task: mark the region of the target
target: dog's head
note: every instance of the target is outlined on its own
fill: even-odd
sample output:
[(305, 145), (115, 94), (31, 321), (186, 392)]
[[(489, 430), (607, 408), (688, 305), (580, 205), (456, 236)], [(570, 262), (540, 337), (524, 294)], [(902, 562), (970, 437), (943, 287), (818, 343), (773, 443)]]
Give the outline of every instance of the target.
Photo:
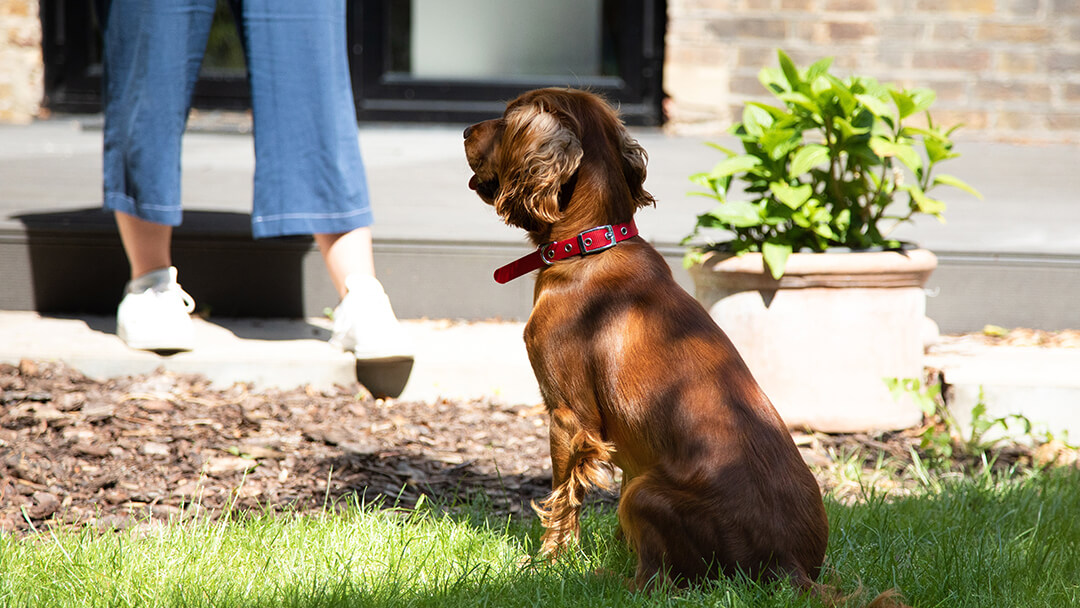
[(573, 200), (582, 197), (592, 200), (592, 204), (612, 206), (607, 221), (627, 221), (636, 209), (655, 200), (643, 188), (647, 158), (645, 151), (629, 134), (613, 109), (597, 95), (572, 89), (541, 89), (526, 93), (509, 103), (503, 117), (479, 123), (464, 131), (466, 156), (474, 174), (468, 185), (508, 223), (533, 233), (544, 232), (565, 216)]

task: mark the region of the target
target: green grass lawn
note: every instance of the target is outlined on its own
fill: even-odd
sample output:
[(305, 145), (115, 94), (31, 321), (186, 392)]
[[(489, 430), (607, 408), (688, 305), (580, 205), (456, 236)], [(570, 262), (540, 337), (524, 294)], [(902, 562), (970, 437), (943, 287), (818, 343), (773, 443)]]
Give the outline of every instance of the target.
[[(0, 607), (79, 607), (174, 606), (195, 607), (468, 606), (682, 606), (783, 607), (820, 605), (782, 585), (759, 585), (749, 581), (723, 581), (695, 589), (646, 595), (627, 592), (623, 580), (633, 572), (633, 558), (613, 537), (617, 521), (610, 507), (593, 507), (586, 516), (581, 550), (553, 565), (522, 565), (537, 547), (540, 528), (534, 519), (500, 519), (481, 504), (446, 509), (430, 502), (411, 512), (356, 506), (318, 516), (281, 516), (146, 525), (120, 532), (41, 532), (28, 537), (0, 536)], [(896, 586), (915, 607), (1080, 607), (1080, 471), (1065, 469), (996, 482), (987, 476), (957, 478), (893, 501), (871, 495), (851, 506), (827, 500), (831, 530), (826, 579), (849, 591), (864, 587), (863, 603), (878, 592)]]

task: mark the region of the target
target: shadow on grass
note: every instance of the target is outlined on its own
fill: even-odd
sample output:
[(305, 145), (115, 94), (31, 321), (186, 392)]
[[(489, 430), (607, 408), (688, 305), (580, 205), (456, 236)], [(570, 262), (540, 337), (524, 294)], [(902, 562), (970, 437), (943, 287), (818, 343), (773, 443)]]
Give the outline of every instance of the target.
[(482, 500), (495, 516), (531, 514), (530, 501), (542, 499), (551, 489), (550, 474), (502, 474), (496, 461), (468, 460), (456, 463), (433, 459), (421, 452), (404, 450), (385, 452), (377, 446), (371, 446), (371, 452), (364, 452), (365, 446), (353, 446), (359, 450), (297, 467), (295, 474), (328, 481), (327, 488), (321, 495), (312, 489), (304, 499), (307, 504), (341, 505), (356, 502), (361, 504), (378, 503), (384, 508), (412, 509), (421, 501), (432, 501), (450, 509)]

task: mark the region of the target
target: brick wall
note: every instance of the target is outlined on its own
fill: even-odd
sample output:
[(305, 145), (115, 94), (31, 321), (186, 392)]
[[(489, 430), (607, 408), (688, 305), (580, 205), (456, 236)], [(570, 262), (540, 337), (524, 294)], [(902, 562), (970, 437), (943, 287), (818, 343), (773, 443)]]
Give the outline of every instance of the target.
[(962, 133), (1009, 141), (1063, 141), (1080, 143), (1080, 0), (670, 0), (664, 89), (671, 98), (668, 107), (671, 128), (683, 131), (720, 131), (739, 118), (743, 101), (771, 99), (756, 79), (760, 67), (777, 65), (775, 49), (782, 48), (802, 67), (824, 56), (834, 56), (834, 71), (841, 75), (857, 73), (904, 86), (934, 88), (938, 98), (931, 111), (938, 124), (965, 123)]
[(0, 0), (0, 122), (10, 122), (23, 123), (31, 121), (39, 112), (43, 94), (42, 30), (38, 13), (39, 7), (38, 0)]
[[(784, 48), (801, 66), (826, 55), (833, 56), (838, 74), (859, 73), (902, 85), (934, 88), (938, 97), (932, 111), (940, 124), (965, 123), (964, 133), (1011, 141), (1064, 141), (1080, 143), (1080, 0), (668, 0), (669, 21), (666, 42), (665, 89), (671, 98), (668, 107), (671, 128), (678, 131), (721, 132), (735, 120), (745, 99), (767, 99), (756, 77), (761, 67), (776, 65), (775, 49)], [(0, 0), (0, 122), (28, 122), (39, 113), (44, 89), (38, 0)]]

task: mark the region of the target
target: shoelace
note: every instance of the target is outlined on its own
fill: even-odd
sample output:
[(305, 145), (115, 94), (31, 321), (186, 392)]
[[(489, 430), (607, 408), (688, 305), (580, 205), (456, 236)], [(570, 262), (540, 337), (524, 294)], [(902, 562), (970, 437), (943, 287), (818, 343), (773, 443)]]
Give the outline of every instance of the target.
[(174, 294), (179, 297), (184, 306), (186, 312), (189, 313), (193, 312), (195, 308), (195, 303), (193, 297), (181, 288), (178, 283), (172, 283), (156, 288), (151, 288), (147, 291), (153, 291), (159, 294)]
[(195, 307), (195, 303), (193, 298), (177, 284), (174, 284), (169, 287), (174, 287), (185, 307), (185, 311), (189, 313), (193, 312)]

